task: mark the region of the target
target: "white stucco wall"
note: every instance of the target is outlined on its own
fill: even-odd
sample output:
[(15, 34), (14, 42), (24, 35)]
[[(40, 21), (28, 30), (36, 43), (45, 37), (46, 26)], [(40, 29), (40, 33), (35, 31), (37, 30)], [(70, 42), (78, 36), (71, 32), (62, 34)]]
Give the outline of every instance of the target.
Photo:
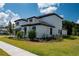
[[(38, 23), (40, 21), (38, 19), (34, 18), (32, 18), (32, 22), (28, 21), (31, 19), (29, 19), (26, 21), (21, 20), (16, 22), (19, 22), (19, 25), (16, 26), (18, 26), (28, 24)], [(15, 22), (15, 24), (16, 24), (16, 23)]]
[[(53, 34), (53, 27), (52, 30), (52, 35), (50, 35), (50, 27), (42, 25), (36, 25), (36, 38), (42, 38), (44, 34), (45, 35), (49, 37), (51, 37)], [(27, 26), (27, 32), (26, 36), (28, 37), (28, 32), (33, 29), (31, 28), (34, 26)]]
[[(38, 19), (34, 18), (32, 20), (34, 21), (30, 22), (29, 23), (29, 19), (28, 22), (24, 21), (19, 21), (19, 25), (15, 27), (18, 27), (18, 29), (21, 25), (33, 23), (38, 23), (40, 19), (41, 20), (44, 21), (51, 25), (55, 26), (55, 28), (52, 28), (52, 35), (58, 35), (58, 33), (59, 35), (58, 30), (62, 30), (62, 19), (61, 19), (58, 17), (54, 15), (53, 16), (49, 16)], [(40, 38), (45, 34), (48, 36), (52, 36), (50, 34), (50, 27), (49, 27), (42, 25), (36, 25), (36, 34), (37, 36), (35, 37)], [(32, 26), (27, 26), (27, 38), (28, 36), (28, 30), (29, 32), (32, 28)]]
[[(49, 37), (51, 36), (50, 33), (50, 27), (49, 27), (42, 25), (37, 25), (36, 28), (36, 32), (37, 36), (35, 37), (40, 38), (44, 36), (42, 35), (45, 35)], [(53, 32), (52, 31), (52, 33), (53, 33)]]
[(23, 25), (26, 24), (26, 21), (23, 21), (22, 20), (18, 21), (19, 23), (19, 25)]
[(31, 29), (32, 31), (32, 26), (27, 26), (27, 36), (28, 38), (28, 33)]
[(39, 19), (33, 18), (33, 22), (31, 23), (38, 23), (39, 21)]
[(44, 21), (56, 27), (53, 29), (54, 34), (59, 34), (58, 31), (58, 30), (62, 30), (62, 19), (61, 19), (58, 17), (54, 15), (51, 16), (40, 18), (40, 20)]
[(26, 24), (31, 24), (38, 23), (40, 21), (36, 18), (32, 18), (32, 22), (31, 23), (29, 18), (28, 21)]
[[(15, 30), (17, 28), (21, 28), (21, 25), (25, 25), (26, 23), (26, 21), (21, 20), (16, 22), (15, 23)], [(19, 22), (19, 25), (16, 25), (17, 22)]]

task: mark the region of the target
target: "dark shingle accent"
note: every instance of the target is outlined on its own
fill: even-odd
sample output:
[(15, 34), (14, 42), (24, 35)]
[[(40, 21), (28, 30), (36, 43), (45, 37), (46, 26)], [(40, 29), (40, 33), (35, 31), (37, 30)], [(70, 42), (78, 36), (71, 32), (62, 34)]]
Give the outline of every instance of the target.
[(19, 20), (15, 20), (15, 22), (18, 21), (23, 20), (21, 21), (26, 21), (27, 23), (27, 19), (17, 19)]
[(54, 27), (52, 28), (56, 27), (48, 24), (42, 23), (34, 23), (32, 24), (20, 25), (23, 27), (24, 26), (28, 26), (39, 25), (44, 25), (50, 27)]
[(21, 20), (26, 21), (30, 19), (35, 18), (39, 19), (45, 17), (53, 15), (55, 15), (60, 18), (63, 19), (62, 17), (55, 13), (51, 13), (47, 14), (39, 16), (35, 17), (37, 16), (30, 17), (26, 19), (19, 19), (14, 22), (19, 21)]
[(62, 17), (55, 13), (50, 13), (48, 14), (42, 15), (37, 17), (37, 18), (41, 18), (53, 15), (55, 15), (60, 18), (63, 19)]

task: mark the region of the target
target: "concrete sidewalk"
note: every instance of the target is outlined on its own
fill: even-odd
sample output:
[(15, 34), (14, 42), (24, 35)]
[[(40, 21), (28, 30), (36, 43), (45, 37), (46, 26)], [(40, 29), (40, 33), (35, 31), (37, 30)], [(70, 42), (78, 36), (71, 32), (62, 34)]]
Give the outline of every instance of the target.
[(4, 50), (5, 52), (12, 56), (38, 56), (34, 54), (20, 48), (14, 46), (5, 42), (1, 41), (0, 42), (0, 49)]

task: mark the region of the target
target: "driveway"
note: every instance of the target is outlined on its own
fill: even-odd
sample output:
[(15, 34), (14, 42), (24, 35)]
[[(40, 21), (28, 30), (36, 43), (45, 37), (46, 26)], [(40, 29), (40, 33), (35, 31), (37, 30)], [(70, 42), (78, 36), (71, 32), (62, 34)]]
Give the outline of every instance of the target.
[(7, 43), (2, 41), (0, 41), (0, 49), (4, 50), (5, 52), (12, 56), (37, 56), (37, 55), (27, 51), (17, 47)]

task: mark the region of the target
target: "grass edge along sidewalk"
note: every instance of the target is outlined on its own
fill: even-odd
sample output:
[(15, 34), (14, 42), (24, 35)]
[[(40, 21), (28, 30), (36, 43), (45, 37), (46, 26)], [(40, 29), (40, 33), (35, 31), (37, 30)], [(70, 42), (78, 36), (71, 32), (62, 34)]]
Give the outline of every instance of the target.
[(36, 42), (21, 40), (16, 40), (18, 39), (14, 40), (16, 39), (10, 39), (6, 36), (0, 36), (0, 41), (3, 41), (11, 44), (18, 47), (26, 50), (36, 54), (38, 55), (45, 56), (79, 56), (79, 50), (78, 52), (79, 48), (79, 39), (71, 40), (67, 39), (69, 40), (65, 39), (63, 41), (59, 42)]

